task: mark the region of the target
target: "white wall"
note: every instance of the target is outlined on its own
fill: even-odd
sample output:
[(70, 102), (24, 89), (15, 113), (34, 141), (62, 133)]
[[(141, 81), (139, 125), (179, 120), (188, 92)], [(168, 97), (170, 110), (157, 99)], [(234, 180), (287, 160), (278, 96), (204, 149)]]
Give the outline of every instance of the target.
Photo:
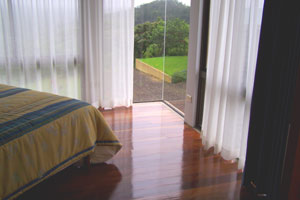
[(189, 102), (186, 98), (185, 105), (185, 122), (192, 126), (196, 126), (197, 97), (198, 85), (200, 70), (200, 62), (201, 32), (202, 22), (203, 4), (203, 0), (191, 0), (190, 15), (190, 24), (189, 43), (188, 64), (187, 75), (187, 79), (186, 94), (192, 96), (192, 102)]

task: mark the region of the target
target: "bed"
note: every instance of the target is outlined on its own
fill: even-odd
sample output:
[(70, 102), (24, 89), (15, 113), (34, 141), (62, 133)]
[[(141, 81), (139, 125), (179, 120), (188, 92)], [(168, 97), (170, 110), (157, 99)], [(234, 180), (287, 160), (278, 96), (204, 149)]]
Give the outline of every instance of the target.
[(89, 155), (91, 159), (91, 163), (104, 162), (109, 159), (119, 151), (121, 145), (119, 141), (105, 121), (102, 115), (96, 108), (85, 102), (65, 97), (37, 91), (0, 84), (0, 199), (12, 199), (24, 192), (48, 177), (56, 173), (75, 162)]

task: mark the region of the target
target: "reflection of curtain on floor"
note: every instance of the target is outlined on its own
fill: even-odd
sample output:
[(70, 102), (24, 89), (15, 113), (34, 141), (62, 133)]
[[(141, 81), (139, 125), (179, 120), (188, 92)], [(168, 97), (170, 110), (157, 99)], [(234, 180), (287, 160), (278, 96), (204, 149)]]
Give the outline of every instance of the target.
[(263, 4), (263, 0), (249, 0), (245, 1), (231, 0), (229, 1), (217, 0), (211, 2), (210, 14), (209, 37), (207, 68), (207, 77), (205, 95), (203, 123), (203, 142), (206, 148), (214, 147), (215, 153), (221, 153), (222, 157), (229, 160), (239, 158), (239, 168), (244, 166), (246, 150), (251, 101), (259, 39)]
[(33, 0), (29, 1), (25, 0), (0, 0), (0, 83), (29, 88), (85, 100), (96, 106), (109, 107), (131, 105), (133, 93), (133, 53), (134, 9), (133, 0)]

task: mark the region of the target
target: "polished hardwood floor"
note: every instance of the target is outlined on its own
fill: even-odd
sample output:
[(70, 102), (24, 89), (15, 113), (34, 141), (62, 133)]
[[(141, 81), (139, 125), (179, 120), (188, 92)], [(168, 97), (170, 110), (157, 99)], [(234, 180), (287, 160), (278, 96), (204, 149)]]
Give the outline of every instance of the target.
[(111, 160), (104, 164), (93, 165), (88, 169), (70, 167), (57, 174), (36, 186), (19, 197), (19, 199), (82, 199), (86, 200), (101, 199), (119, 200), (134, 199), (150, 200), (161, 199), (187, 199), (218, 200), (247, 199), (240, 193), (242, 174), (237, 168), (237, 164), (235, 163), (223, 160), (219, 155), (214, 155), (211, 150), (205, 151), (201, 142), (200, 134), (184, 123), (182, 118), (163, 103), (157, 102), (153, 103), (145, 103), (135, 104), (130, 108), (119, 108), (107, 111), (102, 111), (103, 115), (123, 144), (122, 150)]

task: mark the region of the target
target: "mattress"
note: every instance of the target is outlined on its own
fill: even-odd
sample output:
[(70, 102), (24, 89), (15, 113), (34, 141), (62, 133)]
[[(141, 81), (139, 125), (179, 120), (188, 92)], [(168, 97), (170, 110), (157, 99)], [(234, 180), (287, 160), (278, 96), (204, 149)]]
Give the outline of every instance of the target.
[(48, 177), (54, 174), (78, 160), (86, 156), (91, 154), (92, 162), (103, 162), (109, 159), (118, 152), (121, 147), (119, 140), (113, 133), (101, 114), (96, 108), (85, 102), (65, 97), (37, 91), (0, 84), (0, 199), (12, 199)]

